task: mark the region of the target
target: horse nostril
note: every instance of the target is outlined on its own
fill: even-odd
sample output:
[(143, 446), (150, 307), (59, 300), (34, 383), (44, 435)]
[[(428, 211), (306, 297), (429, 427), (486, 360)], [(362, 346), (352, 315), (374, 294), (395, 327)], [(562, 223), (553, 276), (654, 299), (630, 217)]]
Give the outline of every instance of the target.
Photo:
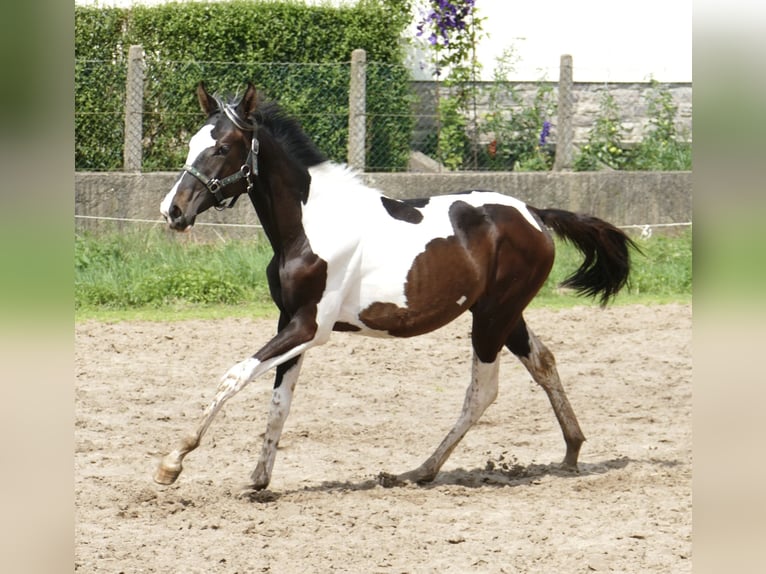
[(183, 214), (181, 209), (176, 205), (172, 205), (169, 211), (169, 215), (170, 221), (174, 221), (179, 219), (181, 218)]

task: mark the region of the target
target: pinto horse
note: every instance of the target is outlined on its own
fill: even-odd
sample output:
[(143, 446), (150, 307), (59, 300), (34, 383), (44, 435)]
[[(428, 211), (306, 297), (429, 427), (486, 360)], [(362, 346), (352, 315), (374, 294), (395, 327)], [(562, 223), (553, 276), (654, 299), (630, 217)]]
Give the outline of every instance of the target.
[(581, 294), (597, 297), (604, 306), (626, 283), (630, 269), (629, 248), (636, 247), (623, 231), (597, 218), (555, 209), (540, 209), (503, 194), (477, 190), (416, 200), (395, 200), (368, 186), (347, 167), (328, 161), (293, 119), (249, 85), (241, 99), (229, 102), (208, 93), (201, 82), (196, 93), (208, 121), (190, 140), (188, 158), (179, 178), (161, 204), (161, 212), (172, 230), (190, 229), (198, 215), (211, 207), (224, 209), (245, 193), (250, 198), (274, 253), (266, 271), (271, 295), (279, 310), (278, 333), (252, 356), (234, 365), (223, 377), (196, 430), (185, 436), (161, 461), (154, 477), (159, 484), (172, 484), (180, 474), (184, 457), (196, 448), (221, 406), (255, 378), (273, 368), (277, 369), (262, 451), (251, 477), (251, 489), (263, 489), (269, 485), (277, 449), (305, 352), (326, 342), (334, 330), (383, 337), (410, 337), (433, 331), (469, 310), (472, 314), (472, 363), (470, 381), (459, 418), (438, 447), (418, 468), (398, 475), (380, 474), (383, 485), (431, 482), (458, 443), (498, 395), (498, 355), (504, 346), (516, 355), (548, 396), (567, 444), (563, 466), (576, 470), (580, 448), (585, 439), (559, 379), (553, 355), (526, 324), (522, 313), (549, 275), (554, 259), (554, 243), (548, 230), (573, 243), (584, 255), (584, 263), (563, 283)]

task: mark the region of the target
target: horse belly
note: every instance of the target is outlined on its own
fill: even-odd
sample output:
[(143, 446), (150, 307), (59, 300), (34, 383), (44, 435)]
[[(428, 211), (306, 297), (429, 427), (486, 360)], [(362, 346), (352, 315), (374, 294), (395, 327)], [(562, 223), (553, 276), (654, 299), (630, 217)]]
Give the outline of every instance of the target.
[(384, 267), (374, 269), (365, 274), (362, 280), (355, 321), (363, 326), (363, 330), (370, 330), (397, 337), (415, 336), (432, 331), (450, 322), (472, 306), (484, 289), (486, 268), (453, 237), (433, 238), (423, 250), (408, 263), (406, 270), (395, 272)]

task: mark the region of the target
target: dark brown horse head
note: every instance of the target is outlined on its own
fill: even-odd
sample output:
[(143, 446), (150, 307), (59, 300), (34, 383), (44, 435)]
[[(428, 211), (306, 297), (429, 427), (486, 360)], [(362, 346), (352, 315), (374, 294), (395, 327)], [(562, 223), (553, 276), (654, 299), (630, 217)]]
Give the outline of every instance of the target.
[(258, 141), (255, 137), (256, 125), (251, 118), (258, 104), (258, 93), (252, 84), (248, 84), (246, 91), (238, 102), (230, 104), (208, 93), (201, 81), (197, 88), (197, 95), (202, 110), (207, 116), (207, 121), (190, 140), (188, 156), (181, 175), (161, 204), (160, 211), (172, 229), (183, 231), (193, 226), (197, 215), (212, 207), (220, 208), (230, 207), (238, 197), (247, 191), (256, 170)]

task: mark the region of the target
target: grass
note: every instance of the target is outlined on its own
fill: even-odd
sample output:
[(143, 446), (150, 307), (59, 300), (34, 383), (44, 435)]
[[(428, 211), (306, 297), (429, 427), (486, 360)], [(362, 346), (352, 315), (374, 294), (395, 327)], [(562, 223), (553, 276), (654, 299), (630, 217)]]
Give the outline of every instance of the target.
[(230, 241), (226, 243), (191, 243), (186, 236), (169, 234), (165, 230), (153, 229), (142, 233), (136, 232), (102, 236), (78, 235), (75, 240), (75, 308), (78, 314), (131, 312), (149, 316), (159, 312), (194, 313), (207, 308), (209, 313), (215, 313), (212, 307), (245, 305), (263, 307), (272, 306), (266, 281), (265, 268), (271, 256), (270, 246), (264, 241)]
[[(79, 235), (75, 238), (75, 320), (119, 321), (136, 319), (165, 321), (195, 318), (216, 318), (237, 316), (258, 317), (276, 316), (276, 309), (269, 295), (264, 269), (272, 255), (266, 240), (234, 240), (223, 243), (192, 243), (184, 236), (153, 228), (149, 231), (101, 236)], [(674, 236), (659, 236), (636, 240), (644, 254), (633, 253), (633, 269), (628, 287), (615, 299), (614, 304), (690, 302), (692, 290), (692, 232), (688, 230)], [(533, 307), (564, 307), (598, 304), (558, 287), (559, 283), (580, 265), (582, 258), (574, 248), (565, 243), (558, 243), (556, 262), (548, 280), (532, 304)]]

